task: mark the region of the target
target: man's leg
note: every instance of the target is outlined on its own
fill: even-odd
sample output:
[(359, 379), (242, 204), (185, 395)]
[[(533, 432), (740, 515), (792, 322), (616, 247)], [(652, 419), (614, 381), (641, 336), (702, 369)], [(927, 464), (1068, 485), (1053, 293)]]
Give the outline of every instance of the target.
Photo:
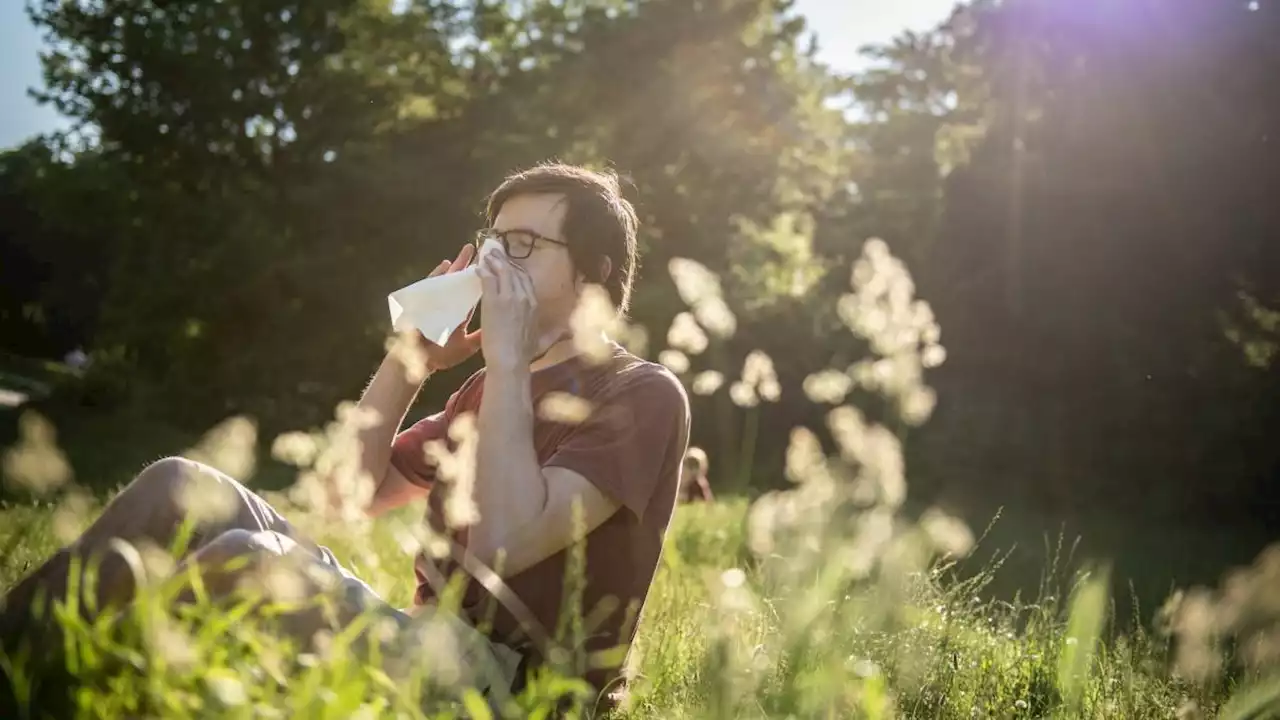
[[(412, 616), (389, 605), (368, 585), (286, 535), (269, 531), (232, 530), (213, 539), (187, 558), (179, 572), (191, 567), (198, 571), (209, 597), (237, 600), (237, 591), (247, 586), (264, 601), (289, 602), (294, 608), (274, 614), (278, 621), (277, 629), (300, 649), (315, 649), (312, 645), (320, 631), (338, 632), (363, 615), (367, 624), (349, 650), (372, 660), (371, 649), (377, 647), (382, 670), (395, 681), (427, 680), (443, 689), (477, 688), (498, 706), (508, 698), (521, 657), (515, 650), (495, 643), (458, 616), (425, 606)], [(190, 593), (179, 597), (179, 602), (192, 600)]]
[(169, 551), (184, 520), (190, 518), (195, 526), (188, 553), (229, 530), (270, 531), (303, 542), (292, 527), (273, 507), (234, 479), (210, 467), (180, 458), (166, 458), (148, 466), (106, 506), (102, 513), (83, 534), (8, 591), (0, 608), (0, 643), (4, 643), (31, 621), (30, 612), (37, 596), (43, 594), (48, 600), (65, 598), (74, 557), (83, 565), (92, 558), (100, 559), (95, 587), (90, 594), (81, 594), (99, 610), (129, 602), (135, 591), (134, 571), (127, 559), (112, 549), (112, 540), (121, 540), (137, 546), (148, 542)]
[[(320, 630), (338, 631), (364, 612), (390, 608), (368, 589), (369, 598), (355, 598), (349, 590), (349, 579), (338, 566), (291, 537), (278, 531), (234, 529), (218, 535), (187, 556), (177, 569), (177, 573), (195, 570), (208, 597), (215, 600), (266, 602), (280, 603), (275, 614), (280, 621), (279, 629), (302, 648), (309, 646)], [(189, 586), (176, 598), (179, 603), (194, 602), (194, 591)], [(323, 598), (330, 600), (323, 607), (319, 601)], [(253, 596), (239, 594), (243, 589)]]
[(453, 613), (447, 613), (434, 606), (422, 606), (403, 623), (395, 645), (387, 650), (384, 670), (393, 678), (407, 679), (415, 670), (445, 687), (478, 689), (492, 701), (501, 704), (510, 694), (522, 657), (517, 651), (494, 641), (482, 633), (467, 620)]

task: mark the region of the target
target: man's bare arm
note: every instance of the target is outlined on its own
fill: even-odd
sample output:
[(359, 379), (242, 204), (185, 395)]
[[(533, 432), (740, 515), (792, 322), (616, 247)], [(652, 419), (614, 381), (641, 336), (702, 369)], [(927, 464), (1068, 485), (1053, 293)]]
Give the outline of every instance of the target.
[[(594, 483), (579, 473), (565, 468), (549, 467), (541, 470), (547, 493), (546, 504), (537, 515), (521, 526), (509, 528), (504, 533), (486, 535), (482, 543), (473, 541), (469, 549), (478, 558), (506, 577), (514, 575), (569, 547), (607, 521), (621, 506), (616, 500), (600, 491)], [(495, 562), (500, 551), (504, 560), (499, 564)]]
[[(393, 351), (384, 358), (357, 405), (357, 417), (368, 418), (357, 431), (359, 454), (356, 476), (359, 482), (373, 482), (373, 492), (367, 507), (360, 508), (367, 516), (375, 516), (424, 496), (428, 491), (411, 483), (391, 465), (392, 444), (407, 411), (426, 377), (413, 378), (399, 352)], [(336, 477), (326, 477), (324, 483), (330, 513), (338, 513), (353, 501), (343, 495), (352, 491)]]
[(487, 368), (484, 380), (484, 399), (478, 411), (476, 465), (474, 498), (481, 520), (469, 530), (469, 549), (484, 561), (490, 561), (499, 541), (513, 529), (523, 527), (542, 514), (548, 500), (547, 483), (539, 464), (533, 439), (534, 413), (531, 395), (529, 367)]
[(375, 482), (375, 492), (365, 512), (370, 516), (376, 516), (425, 496), (427, 490), (409, 481), (390, 464), (392, 443), (408, 409), (412, 404), (425, 379), (412, 378), (404, 360), (393, 351), (386, 356), (359, 402), (359, 409), (370, 411), (377, 420), (359, 432), (361, 452), (360, 468)]
[(560, 468), (541, 468), (533, 442), (534, 412), (530, 393), (528, 368), (491, 369), (485, 376), (485, 397), (478, 416), (477, 460), (474, 498), (482, 520), (469, 530), (468, 550), (491, 567), (500, 551), (505, 555), (500, 570), (503, 575), (515, 574), (568, 547), (574, 539), (573, 504), (581, 502), (586, 533), (597, 527), (616, 511), (619, 505), (576, 472)]
[[(469, 315), (441, 347), (428, 342), (415, 332), (404, 333), (396, 340), (397, 346), (388, 353), (358, 403), (359, 410), (370, 415), (375, 420), (359, 430), (360, 453), (359, 472), (374, 483), (374, 493), (365, 513), (373, 517), (427, 494), (426, 490), (410, 482), (391, 465), (392, 444), (408, 410), (425, 380), (434, 370), (452, 367), (473, 356), (480, 348), (480, 333), (466, 331), (471, 319)], [(474, 257), (475, 248), (466, 243), (453, 261), (443, 260), (428, 277), (435, 277), (465, 269)], [(329, 493), (331, 507), (339, 507), (343, 504), (335, 483), (330, 480)]]

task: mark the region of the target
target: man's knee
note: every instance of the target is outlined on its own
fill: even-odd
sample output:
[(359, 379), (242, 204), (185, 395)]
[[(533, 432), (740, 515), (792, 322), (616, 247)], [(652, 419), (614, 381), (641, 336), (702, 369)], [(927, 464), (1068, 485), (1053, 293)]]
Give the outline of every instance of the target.
[(299, 548), (295, 541), (281, 533), (270, 531), (253, 531), (245, 529), (232, 529), (221, 533), (200, 548), (197, 554), (197, 560), (203, 564), (224, 564), (238, 558), (245, 558), (257, 563), (272, 557), (283, 557)]
[(180, 457), (167, 457), (149, 464), (120, 495), (130, 495), (131, 501), (146, 503), (181, 517), (189, 516), (199, 524), (222, 525), (238, 514), (242, 503), (236, 482), (216, 469), (199, 462)]
[[(206, 592), (211, 598), (236, 602), (247, 600), (253, 603), (276, 603), (278, 609), (288, 609), (281, 616), (285, 632), (297, 639), (309, 641), (318, 629), (329, 626), (335, 618), (339, 627), (349, 621), (357, 614), (347, 607), (341, 575), (326, 567), (288, 536), (273, 531), (252, 531), (237, 529), (222, 533), (200, 549), (191, 559), (198, 572)], [(323, 607), (319, 602), (323, 596), (331, 600)], [(193, 598), (189, 594), (180, 596), (180, 601)]]
[(230, 595), (247, 581), (262, 580), (265, 573), (276, 575), (281, 571), (287, 572), (293, 569), (284, 567), (283, 561), (297, 548), (296, 543), (288, 537), (269, 531), (252, 531), (244, 529), (233, 529), (221, 533), (200, 547), (190, 560), (197, 568), (209, 592), (215, 596)]
[(171, 497), (177, 496), (203, 476), (217, 476), (217, 471), (198, 462), (179, 457), (166, 457), (147, 465), (135, 478), (126, 490), (152, 495)]

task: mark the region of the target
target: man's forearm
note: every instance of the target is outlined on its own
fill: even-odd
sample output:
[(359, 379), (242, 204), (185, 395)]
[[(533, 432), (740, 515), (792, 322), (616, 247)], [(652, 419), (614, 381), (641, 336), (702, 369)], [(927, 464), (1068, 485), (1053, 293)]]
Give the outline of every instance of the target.
[(395, 353), (388, 353), (362, 396), (358, 406), (361, 411), (368, 411), (376, 415), (377, 422), (360, 431), (361, 451), (361, 467), (378, 482), (385, 476), (391, 458), (391, 444), (408, 410), (425, 380), (411, 379), (404, 363)]
[(530, 389), (530, 371), (526, 368), (514, 370), (488, 371), (485, 378), (484, 396), (478, 415), (477, 465), (474, 497), (481, 519), (471, 530), (470, 546), (483, 560), (491, 560), (500, 543), (513, 532), (539, 518), (547, 502), (547, 487), (537, 457), (533, 441), (534, 412)]
[[(363, 394), (357, 406), (361, 414), (368, 413), (373, 420), (357, 432), (360, 448), (358, 473), (372, 480), (375, 494), (386, 476), (390, 463), (391, 445), (408, 409), (423, 384), (411, 378), (405, 363), (395, 351), (385, 357)], [(330, 505), (336, 509), (344, 504), (340, 495), (342, 491), (335, 478), (329, 478)]]

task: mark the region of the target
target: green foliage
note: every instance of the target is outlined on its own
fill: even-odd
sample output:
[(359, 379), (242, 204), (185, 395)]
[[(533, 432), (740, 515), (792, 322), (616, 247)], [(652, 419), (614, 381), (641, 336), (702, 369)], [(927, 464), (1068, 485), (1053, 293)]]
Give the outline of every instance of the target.
[(1220, 717), (1224, 720), (1244, 720), (1248, 718), (1259, 718), (1274, 717), (1280, 707), (1280, 681), (1273, 677), (1255, 683), (1236, 694), (1223, 708)]
[(1097, 645), (1106, 620), (1108, 600), (1108, 572), (1104, 569), (1095, 574), (1091, 573), (1081, 578), (1070, 605), (1070, 614), (1066, 628), (1067, 636), (1059, 657), (1057, 678), (1058, 686), (1064, 701), (1070, 708), (1080, 708), (1086, 684), (1097, 650)]
[[(415, 277), (471, 235), (481, 195), (511, 168), (555, 155), (594, 164), (607, 159), (626, 173), (644, 200), (646, 262), (660, 267), (676, 248), (721, 270), (738, 261), (724, 241), (737, 234), (735, 222), (770, 224), (780, 209), (803, 211), (821, 202), (840, 171), (834, 151), (839, 115), (822, 107), (826, 79), (798, 50), (803, 25), (782, 6), (748, 2), (408, 3), (398, 6), (337, 0), (319, 4), (111, 5), (36, 3), (31, 17), (56, 41), (45, 59), (48, 100), (95, 132), (102, 157), (121, 177), (102, 193), (119, 209), (99, 235), (105, 296), (94, 312), (92, 347), (99, 353), (122, 352), (127, 364), (113, 371), (147, 379), (132, 389), (137, 401), (183, 412), (176, 419), (194, 430), (232, 412), (250, 412), (275, 428), (315, 423), (367, 373), (385, 335), (380, 296)], [(636, 311), (652, 328), (672, 315), (662, 287), (642, 285)], [(757, 303), (759, 287), (746, 286), (738, 302)]]
[[(872, 608), (835, 595), (811, 597), (812, 624), (796, 625), (783, 596), (765, 588), (755, 572), (747, 572), (747, 584), (758, 596), (749, 610), (729, 603), (721, 576), (725, 568), (745, 567), (745, 504), (681, 507), (641, 628), (637, 660), (642, 679), (623, 718), (826, 717), (814, 700), (831, 690), (853, 717), (969, 718), (974, 714), (1011, 718), (1060, 717), (1164, 718), (1192, 698), (1209, 717), (1221, 706), (1225, 717), (1252, 717), (1267, 704), (1266, 684), (1242, 691), (1227, 706), (1225, 692), (1207, 696), (1162, 673), (1163, 646), (1140, 634), (1117, 638), (1102, 633), (1094, 662), (1083, 665), (1067, 686), (1060, 684), (1058, 672), (1063, 652), (1076, 647), (1079, 602), (1061, 609), (1051, 601), (1014, 606), (984, 601), (975, 596), (983, 577), (959, 584), (942, 568), (916, 578), (893, 625), (880, 625)], [(75, 705), (105, 719), (143, 710), (234, 718), (249, 712), (326, 713), (324, 717), (379, 716), (423, 717), (408, 684), (392, 684), (350, 647), (355, 634), (334, 636), (328, 653), (295, 656), (271, 634), (269, 624), (250, 622), (234, 607), (195, 606), (172, 612), (166, 599), (175, 587), (156, 586), (153, 597), (121, 626), (76, 626)], [(362, 561), (361, 573), (393, 603), (408, 601), (410, 588), (403, 583), (405, 560), (396, 534), (413, 508), (378, 526), (356, 546), (350, 534), (334, 530), (319, 537), (344, 559), (378, 558), (377, 565)], [(18, 549), (4, 554), (0, 586), (12, 584), (26, 563), (44, 557), (56, 546), (51, 508), (5, 507), (0, 545)], [(722, 645), (723, 622), (736, 613), (731, 646)], [(730, 664), (741, 651), (756, 664), (737, 668)], [(1071, 712), (1067, 688), (1078, 687), (1079, 705)], [(530, 698), (553, 690), (549, 685), (530, 691)], [(468, 716), (441, 709), (440, 717)]]

